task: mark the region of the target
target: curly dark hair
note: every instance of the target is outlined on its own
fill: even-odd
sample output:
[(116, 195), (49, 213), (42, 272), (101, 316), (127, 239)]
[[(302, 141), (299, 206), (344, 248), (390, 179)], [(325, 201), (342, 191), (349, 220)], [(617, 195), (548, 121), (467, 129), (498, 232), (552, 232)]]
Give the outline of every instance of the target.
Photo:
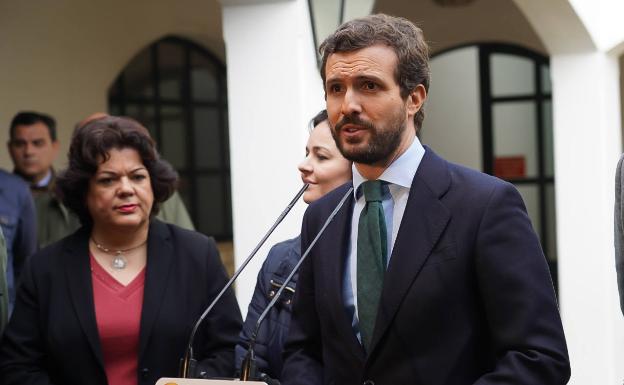
[[(341, 25), (332, 35), (328, 36), (320, 46), (319, 51), (322, 57), (322, 63), (320, 71), (324, 85), (326, 80), (325, 69), (329, 55), (339, 52), (349, 52), (379, 44), (385, 45), (393, 49), (397, 56), (398, 62), (395, 72), (395, 79), (400, 88), (401, 97), (405, 98), (421, 83), (428, 92), (430, 82), (429, 49), (421, 29), (405, 18), (391, 16), (383, 14), (375, 14), (349, 21)], [(424, 106), (414, 116), (416, 131), (421, 128), (424, 117)]]
[(146, 128), (136, 121), (127, 117), (106, 116), (77, 125), (73, 133), (68, 156), (68, 168), (59, 174), (56, 181), (56, 192), (64, 205), (76, 214), (83, 225), (92, 225), (92, 219), (86, 204), (86, 199), (90, 181), (97, 171), (99, 164), (108, 159), (110, 149), (134, 148), (139, 154), (150, 176), (152, 189), (154, 196), (154, 203), (150, 215), (157, 215), (161, 203), (171, 196), (177, 187), (178, 175), (169, 163), (162, 159), (156, 150), (155, 143)]

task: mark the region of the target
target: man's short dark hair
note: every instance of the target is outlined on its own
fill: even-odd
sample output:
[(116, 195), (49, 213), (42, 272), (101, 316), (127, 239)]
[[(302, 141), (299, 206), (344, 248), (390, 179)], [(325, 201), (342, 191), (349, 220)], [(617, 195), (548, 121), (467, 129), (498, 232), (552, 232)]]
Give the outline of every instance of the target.
[(108, 159), (110, 150), (117, 149), (131, 148), (137, 151), (150, 176), (151, 183), (154, 199), (151, 215), (157, 215), (161, 203), (167, 200), (173, 193), (177, 187), (178, 175), (169, 163), (159, 157), (154, 141), (146, 128), (136, 121), (126, 117), (105, 116), (100, 118), (87, 121), (85, 124), (77, 126), (73, 133), (68, 156), (68, 168), (59, 174), (56, 181), (56, 192), (60, 196), (62, 203), (76, 214), (83, 225), (91, 225), (92, 221), (88, 208), (85, 204), (89, 186), (89, 181), (96, 172), (100, 163)]
[(10, 129), (10, 140), (15, 139), (15, 131), (17, 126), (23, 125), (27, 126), (32, 125), (38, 123), (43, 123), (48, 129), (50, 137), (53, 142), (57, 140), (56, 125), (56, 121), (52, 116), (42, 113), (31, 111), (22, 111), (15, 115), (11, 122)]
[[(329, 55), (339, 52), (349, 52), (379, 44), (385, 45), (393, 49), (398, 59), (397, 67), (395, 71), (395, 79), (400, 88), (401, 97), (405, 98), (421, 83), (428, 92), (430, 79), (429, 58), (429, 49), (421, 29), (405, 18), (389, 16), (384, 14), (376, 14), (346, 22), (342, 25), (320, 45), (319, 51), (322, 57), (321, 75), (324, 85), (326, 80), (325, 69), (327, 61)], [(424, 110), (422, 106), (413, 119), (417, 130), (421, 127), (424, 117)]]

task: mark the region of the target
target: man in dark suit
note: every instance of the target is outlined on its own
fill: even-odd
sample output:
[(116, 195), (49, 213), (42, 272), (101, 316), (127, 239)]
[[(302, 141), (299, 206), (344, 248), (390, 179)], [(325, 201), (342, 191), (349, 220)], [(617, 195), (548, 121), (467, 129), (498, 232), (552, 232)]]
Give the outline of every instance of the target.
[(429, 84), (428, 49), (421, 30), (405, 19), (373, 14), (344, 24), (321, 45), (322, 61), (321, 74), (324, 82), (329, 120), (336, 143), (345, 157), (354, 161), (353, 180), (310, 205), (304, 217), (301, 235), (303, 251), (307, 248), (335, 206), (345, 194), (351, 195), (305, 261), (300, 275), (282, 376), (284, 384), (389, 384), (455, 385), (474, 384), (565, 384), (571, 376), (566, 344), (547, 264), (519, 193), (512, 185), (498, 179), (448, 162), (420, 143), (415, 134), (424, 120), (423, 108)]

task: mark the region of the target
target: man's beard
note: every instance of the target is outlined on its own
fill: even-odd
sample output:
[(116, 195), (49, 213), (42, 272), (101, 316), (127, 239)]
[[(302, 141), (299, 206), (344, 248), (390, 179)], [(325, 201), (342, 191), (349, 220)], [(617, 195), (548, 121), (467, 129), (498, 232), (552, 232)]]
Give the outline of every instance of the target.
[[(405, 118), (405, 107), (403, 106), (399, 112), (395, 114), (389, 122), (387, 126), (381, 129), (370, 122), (363, 120), (356, 114), (346, 116), (332, 127), (331, 132), (338, 149), (345, 158), (356, 163), (371, 165), (390, 159), (399, 146), (404, 132), (407, 126)], [(362, 127), (369, 132), (370, 138), (367, 143), (359, 139), (343, 139), (347, 142), (343, 144), (340, 133), (345, 124), (350, 124)]]

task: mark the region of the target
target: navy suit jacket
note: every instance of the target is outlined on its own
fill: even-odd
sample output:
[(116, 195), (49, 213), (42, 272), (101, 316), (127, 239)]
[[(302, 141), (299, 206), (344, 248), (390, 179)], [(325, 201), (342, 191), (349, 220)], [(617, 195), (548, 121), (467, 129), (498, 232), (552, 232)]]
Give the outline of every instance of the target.
[[(45, 248), (30, 259), (24, 269), (14, 311), (0, 345), (0, 384), (10, 384), (92, 384), (105, 385), (107, 381), (95, 315), (88, 248), (89, 230), (82, 228), (75, 233)], [(228, 280), (214, 241), (204, 235), (152, 219), (148, 235), (146, 275), (140, 326), (138, 368), (137, 376), (138, 384), (153, 385), (162, 376), (174, 377), (178, 374), (179, 360), (184, 354), (191, 330), (195, 322)], [(224, 377), (233, 375), (234, 346), (242, 323), (240, 311), (231, 289), (218, 303), (197, 333), (195, 343), (195, 356), (208, 376)]]
[[(282, 383), (287, 385), (326, 384), (443, 385), (566, 384), (570, 374), (567, 350), (554, 292), (546, 261), (520, 195), (512, 185), (493, 177), (444, 161), (428, 148), (413, 180), (407, 204), (386, 274), (370, 352), (366, 354), (357, 339), (344, 306), (342, 291), (352, 214), (353, 198), (340, 210), (303, 265), (294, 302), (293, 318), (286, 348)], [(349, 182), (308, 207), (302, 226), (302, 250), (306, 249), (340, 199), (350, 186)]]

